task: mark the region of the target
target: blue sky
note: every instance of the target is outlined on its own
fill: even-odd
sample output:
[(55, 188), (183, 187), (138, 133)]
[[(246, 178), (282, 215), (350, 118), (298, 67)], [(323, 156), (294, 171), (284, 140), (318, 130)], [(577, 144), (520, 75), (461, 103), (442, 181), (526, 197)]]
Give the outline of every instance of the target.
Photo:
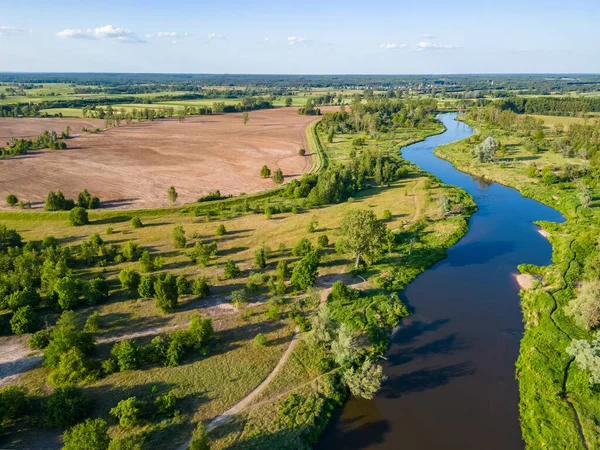
[(600, 0), (504, 0), (354, 1), (216, 0), (210, 1), (66, 0), (44, 1), (34, 0), (12, 1), (0, 0), (0, 71), (139, 72), (210, 73), (386, 73), (409, 74), (435, 73), (600, 72)]

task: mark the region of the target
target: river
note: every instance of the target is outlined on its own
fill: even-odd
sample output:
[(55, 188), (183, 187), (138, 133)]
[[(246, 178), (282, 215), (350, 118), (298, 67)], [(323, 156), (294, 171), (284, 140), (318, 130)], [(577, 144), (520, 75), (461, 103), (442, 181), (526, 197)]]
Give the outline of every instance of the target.
[(405, 449), (450, 450), (491, 449), (507, 450), (523, 448), (518, 418), (518, 387), (514, 373), (523, 328), (518, 286), (513, 277), (520, 263), (550, 264), (551, 246), (532, 222), (539, 220), (562, 222), (563, 218), (557, 211), (519, 194), (516, 190), (460, 172), (449, 163), (436, 157), (433, 152), (436, 146), (465, 138), (473, 134), (472, 127), (456, 120), (455, 112), (438, 116), (448, 130), (402, 149), (403, 157), (440, 178), (443, 182), (463, 188), (472, 195), (479, 208), (470, 221), (469, 231), (461, 241), (448, 250), (447, 258), (417, 277), (401, 295), (414, 315), (402, 321), (400, 330), (394, 335), (383, 369), (388, 379), (373, 401), (352, 399), (335, 415), (316, 448), (321, 449)]

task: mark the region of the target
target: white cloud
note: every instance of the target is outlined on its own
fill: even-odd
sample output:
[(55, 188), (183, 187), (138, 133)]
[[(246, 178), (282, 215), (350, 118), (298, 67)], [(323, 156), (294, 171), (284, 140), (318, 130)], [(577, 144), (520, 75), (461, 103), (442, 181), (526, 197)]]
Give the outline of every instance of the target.
[(417, 43), (414, 48), (410, 49), (415, 51), (438, 50), (453, 49), (457, 48), (453, 45), (443, 44), (436, 44), (429, 42), (422, 41)]
[(423, 39), (436, 39), (437, 37), (437, 36), (430, 34), (424, 34), (423, 37)]
[(21, 33), (25, 30), (14, 27), (8, 26), (0, 26), (0, 36), (6, 36), (15, 34), (20, 33)]
[(298, 45), (302, 45), (304, 46), (314, 44), (316, 41), (313, 40), (295, 36), (289, 36), (287, 39), (288, 45), (293, 46)]
[(208, 34), (208, 39), (211, 40), (219, 39), (226, 40), (227, 38), (227, 36), (221, 34), (215, 33), (212, 33)]
[(383, 43), (379, 45), (378, 44), (378, 48), (384, 50), (396, 50), (401, 48), (405, 48), (408, 46), (405, 44), (398, 44), (400, 45), (393, 43)]
[(111, 25), (106, 25), (98, 28), (82, 30), (83, 29), (67, 29), (55, 34), (62, 39), (82, 39), (105, 40), (111, 40), (124, 43), (143, 43), (145, 41), (137, 36), (136, 33), (129, 29), (118, 28)]

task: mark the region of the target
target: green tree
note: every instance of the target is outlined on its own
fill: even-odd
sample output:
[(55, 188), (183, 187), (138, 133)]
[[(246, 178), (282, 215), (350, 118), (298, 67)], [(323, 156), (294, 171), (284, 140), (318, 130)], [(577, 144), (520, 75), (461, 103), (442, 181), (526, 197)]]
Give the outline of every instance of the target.
[(315, 283), (318, 272), (318, 267), (320, 260), (320, 255), (315, 249), (306, 255), (297, 263), (292, 272), (291, 283), (304, 291)]
[(72, 311), (64, 311), (61, 315), (56, 324), (52, 330), (50, 342), (44, 350), (45, 355), (44, 366), (51, 368), (58, 367), (61, 355), (62, 355), (72, 348), (77, 348), (85, 355), (91, 354), (95, 349), (95, 343), (92, 335), (81, 330), (80, 322), (78, 314)]
[(97, 376), (91, 369), (90, 362), (79, 348), (73, 347), (60, 355), (58, 365), (50, 373), (48, 377), (49, 383), (54, 386), (65, 386), (93, 379)]
[(359, 349), (357, 343), (351, 330), (343, 324), (339, 328), (337, 336), (331, 345), (331, 350), (333, 354), (335, 362), (340, 366), (344, 366), (353, 363), (357, 358)]
[(304, 256), (313, 251), (313, 247), (309, 240), (306, 238), (301, 238), (294, 246), (292, 249), (292, 255), (295, 256)]
[(224, 271), (224, 275), (225, 279), (232, 279), (236, 278), (241, 274), (241, 270), (239, 268), (232, 259), (228, 259), (225, 265)]
[(254, 265), (257, 269), (261, 269), (265, 268), (267, 263), (266, 259), (266, 252), (264, 246), (260, 246), (255, 252), (254, 257)]
[(40, 324), (38, 316), (33, 307), (28, 305), (18, 309), (14, 314), (10, 321), (11, 329), (13, 333), (18, 335), (35, 332), (39, 329)]
[(240, 309), (244, 307), (244, 306), (248, 304), (248, 294), (246, 290), (244, 289), (240, 289), (232, 291), (231, 299), (231, 303), (238, 309)]
[(190, 286), (190, 284), (188, 280), (185, 276), (181, 275), (177, 277), (176, 282), (176, 286), (179, 297), (180, 296), (186, 295), (189, 290)]
[(205, 425), (201, 422), (199, 422), (192, 434), (192, 438), (189, 446), (189, 450), (210, 450), (210, 441), (206, 429)]
[(131, 226), (134, 230), (135, 229), (143, 227), (143, 224), (141, 220), (138, 216), (134, 216), (131, 220)]
[(484, 141), (472, 150), (472, 155), (477, 158), (481, 162), (493, 162), (495, 155), (498, 150), (500, 146), (499, 142), (495, 140), (492, 136), (488, 136)]
[(323, 345), (327, 345), (332, 342), (335, 337), (336, 329), (335, 322), (330, 317), (330, 310), (327, 303), (319, 308), (318, 312), (310, 318), (311, 327), (312, 331), (309, 338), (315, 343)]
[(179, 330), (172, 335), (168, 348), (166, 352), (166, 365), (170, 367), (175, 367), (180, 365), (185, 355), (186, 349), (188, 345), (189, 341), (189, 336), (187, 330)]
[(119, 278), (122, 288), (128, 291), (131, 297), (137, 289), (140, 281), (140, 275), (132, 268), (123, 268), (119, 274)]
[(268, 340), (264, 334), (262, 333), (258, 333), (255, 337), (253, 341), (255, 346), (258, 347), (264, 347), (267, 345), (268, 341)]
[(344, 382), (348, 387), (352, 395), (357, 398), (372, 399), (380, 388), (382, 383), (386, 378), (382, 371), (382, 367), (372, 364), (367, 358), (359, 369), (350, 368), (345, 371), (342, 378)]
[(386, 225), (379, 221), (373, 212), (369, 210), (362, 210), (352, 209), (347, 212), (341, 224), (340, 230), (342, 237), (339, 242), (342, 249), (353, 255), (357, 269), (362, 260), (369, 265), (379, 254), (381, 250), (385, 235)]
[(97, 276), (88, 282), (84, 284), (84, 297), (88, 305), (95, 305), (102, 302), (104, 300), (109, 297), (109, 283), (105, 278), (101, 276)]
[(173, 203), (175, 203), (178, 197), (178, 194), (174, 186), (170, 186), (168, 189), (167, 193), (169, 201)]
[(174, 311), (178, 305), (178, 294), (175, 276), (168, 274), (163, 277), (159, 277), (154, 284), (155, 297), (157, 306), (162, 312), (169, 313)]
[(121, 255), (122, 253), (124, 259), (128, 261), (133, 261), (137, 258), (139, 251), (139, 247), (136, 243), (131, 240), (130, 240), (123, 244), (121, 250)]
[(155, 283), (154, 277), (148, 275), (142, 277), (139, 284), (138, 289), (138, 293), (141, 298), (150, 298), (154, 296), (154, 281)]
[(175, 248), (185, 248), (187, 243), (187, 241), (183, 227), (181, 225), (177, 225), (173, 230), (172, 234), (173, 240), (173, 244)]
[(292, 97), (286, 97), (285, 102), (285, 106), (287, 107), (291, 107), (293, 102), (293, 101)]
[(6, 303), (9, 309), (15, 311), (21, 308), (26, 306), (37, 307), (41, 301), (41, 297), (36, 289), (32, 287), (25, 287), (24, 289), (15, 291), (6, 298)]
[(282, 184), (284, 181), (284, 177), (283, 173), (280, 168), (277, 168), (273, 174), (272, 178), (275, 183), (278, 184)]
[(124, 371), (135, 370), (139, 368), (141, 361), (139, 348), (132, 340), (124, 340), (114, 344), (111, 350), (111, 356), (117, 363), (120, 372)]
[(114, 417), (118, 421), (120, 426), (125, 429), (130, 429), (137, 425), (141, 422), (142, 410), (140, 403), (136, 397), (133, 396), (126, 399), (119, 401), (117, 405), (110, 410), (110, 415)]
[(96, 311), (90, 315), (86, 320), (83, 330), (86, 332), (96, 332), (100, 330), (101, 326), (101, 317), (99, 311)]
[(100, 203), (99, 198), (91, 195), (87, 189), (84, 189), (78, 196), (77, 206), (87, 209), (95, 209), (99, 207)]
[(242, 115), (244, 125), (246, 125), (249, 120), (249, 116), (248, 112), (244, 112)]
[(264, 165), (263, 165), (260, 172), (260, 176), (263, 178), (267, 178), (271, 176), (271, 171), (268, 166)]
[(18, 202), (19, 201), (17, 197), (13, 194), (8, 194), (5, 199), (7, 205), (11, 207), (15, 206)]
[(575, 322), (580, 326), (587, 329), (592, 329), (600, 324), (600, 280), (594, 279), (595, 280), (583, 281), (579, 289), (576, 297), (571, 300), (565, 307), (565, 313), (574, 318)]
[(571, 356), (574, 357), (576, 363), (580, 370), (584, 370), (589, 371), (590, 375), (589, 382), (592, 384), (600, 384), (600, 341), (596, 339), (591, 341), (573, 339), (565, 351)]
[(81, 226), (85, 225), (89, 223), (89, 219), (87, 210), (79, 206), (72, 209), (69, 213), (69, 221), (72, 226)]
[(329, 246), (329, 240), (327, 236), (328, 235), (320, 235), (317, 240), (317, 243), (320, 248), (325, 248)]
[(108, 424), (102, 419), (98, 418), (96, 419), (88, 419), (83, 423), (76, 425), (69, 431), (65, 432), (63, 440), (64, 442), (63, 450), (107, 450), (109, 446), (110, 440), (108, 433)]
[(90, 401), (81, 388), (71, 386), (57, 388), (49, 397), (47, 401), (43, 406), (43, 417), (46, 424), (53, 427), (64, 428), (74, 425), (82, 420), (88, 415), (90, 407)]
[(219, 224), (216, 230), (216, 235), (218, 236), (222, 236), (226, 234), (226, 229), (224, 225), (223, 224)]
[(209, 288), (208, 284), (206, 280), (203, 276), (199, 276), (194, 279), (192, 286), (192, 293), (200, 298), (206, 298), (209, 294)]
[(3, 427), (14, 425), (19, 420), (24, 418), (33, 412), (31, 399), (26, 388), (18, 386), (10, 386), (0, 389), (0, 425)]

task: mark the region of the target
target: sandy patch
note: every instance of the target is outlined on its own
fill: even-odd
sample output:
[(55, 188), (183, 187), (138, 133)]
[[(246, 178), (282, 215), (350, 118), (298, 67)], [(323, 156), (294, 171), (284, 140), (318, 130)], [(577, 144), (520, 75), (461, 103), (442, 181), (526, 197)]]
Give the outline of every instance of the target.
[(533, 276), (532, 276), (528, 274), (515, 274), (513, 275), (517, 283), (521, 288), (522, 289), (529, 289), (533, 286), (534, 280)]
[(548, 239), (550, 235), (550, 233), (545, 230), (541, 229), (539, 229), (537, 230), (539, 234), (540, 234), (544, 237)]

